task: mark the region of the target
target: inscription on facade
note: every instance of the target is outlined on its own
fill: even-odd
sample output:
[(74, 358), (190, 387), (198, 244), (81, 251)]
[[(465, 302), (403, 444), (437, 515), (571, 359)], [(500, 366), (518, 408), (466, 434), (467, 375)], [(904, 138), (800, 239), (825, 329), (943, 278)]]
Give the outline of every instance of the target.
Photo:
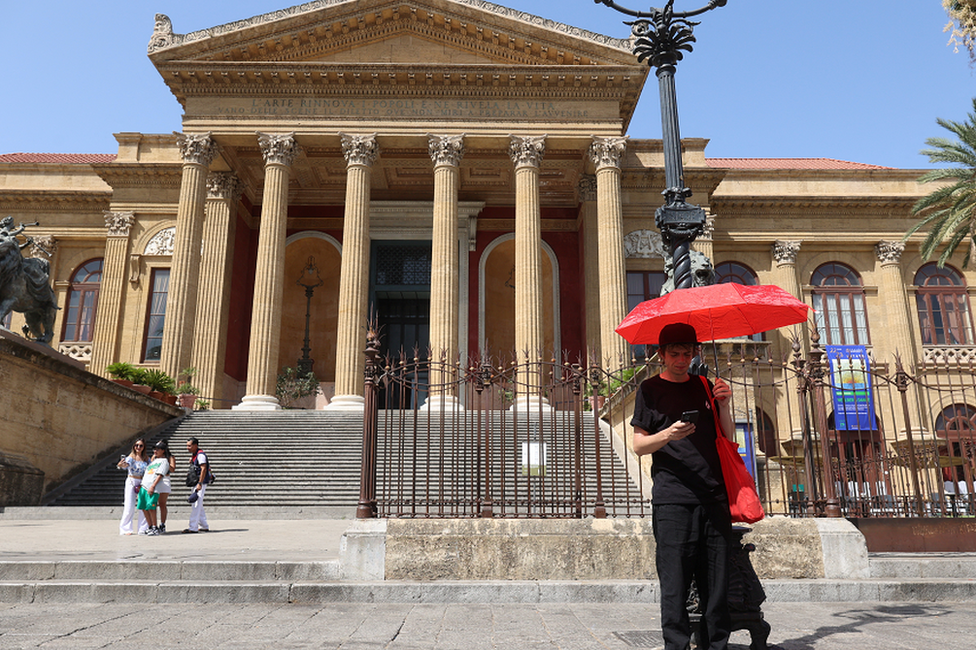
[(310, 116), (318, 117), (393, 118), (528, 119), (549, 120), (581, 120), (604, 119), (612, 116), (598, 114), (605, 112), (574, 102), (519, 100), (413, 99), (340, 98), (249, 98), (218, 101), (193, 112), (222, 115), (291, 117)]

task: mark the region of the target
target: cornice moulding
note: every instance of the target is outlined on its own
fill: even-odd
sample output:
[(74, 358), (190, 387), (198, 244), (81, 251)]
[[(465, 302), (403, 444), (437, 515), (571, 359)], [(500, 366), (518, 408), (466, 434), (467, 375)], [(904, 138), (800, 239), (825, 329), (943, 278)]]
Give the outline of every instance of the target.
[(128, 187), (154, 187), (179, 188), (182, 181), (182, 163), (163, 163), (155, 164), (133, 163), (111, 163), (102, 165), (94, 165), (93, 168), (100, 177), (113, 188)]

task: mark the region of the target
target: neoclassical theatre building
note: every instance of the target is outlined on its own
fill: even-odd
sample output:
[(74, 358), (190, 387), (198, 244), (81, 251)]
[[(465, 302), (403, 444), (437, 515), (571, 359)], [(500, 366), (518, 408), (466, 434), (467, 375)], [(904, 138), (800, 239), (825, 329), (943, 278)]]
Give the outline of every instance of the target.
[[(664, 278), (664, 250), (653, 220), (664, 186), (662, 142), (627, 138), (628, 128), (642, 91), (658, 101), (655, 79), (623, 41), (477, 0), (321, 0), (185, 35), (158, 14), (147, 55), (184, 109), (182, 133), (170, 134), (117, 133), (118, 153), (110, 155), (0, 154), (0, 212), (26, 224), (35, 244), (24, 254), (48, 255), (60, 306), (54, 346), (100, 374), (113, 361), (160, 367), (172, 375), (192, 365), (201, 393), (218, 408), (274, 409), (276, 373), (302, 358), (307, 308), (311, 356), (332, 408), (361, 408), (365, 328), (373, 313), (383, 329), (386, 350), (433, 348), (449, 355), (551, 353), (617, 359), (631, 352), (613, 330), (632, 305), (658, 294)], [(974, 278), (957, 264), (939, 268), (919, 258), (917, 243), (900, 244), (920, 189), (917, 172), (827, 159), (714, 159), (707, 156), (707, 139), (684, 139), (685, 182), (708, 215), (707, 233), (694, 245), (712, 260), (719, 278), (779, 285), (817, 308), (826, 343), (867, 345), (875, 357), (964, 354), (973, 343), (967, 295)], [(918, 312), (916, 298), (934, 290), (961, 315), (951, 323), (935, 323)], [(789, 352), (784, 335), (769, 337), (772, 356)], [(318, 282), (310, 298), (299, 281)], [(20, 331), (22, 316), (14, 313), (10, 329)]]

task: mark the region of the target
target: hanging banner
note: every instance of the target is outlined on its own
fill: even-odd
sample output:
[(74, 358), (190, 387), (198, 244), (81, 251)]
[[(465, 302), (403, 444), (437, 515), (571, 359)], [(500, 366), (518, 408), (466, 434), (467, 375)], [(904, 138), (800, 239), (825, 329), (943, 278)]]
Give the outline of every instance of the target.
[(862, 346), (836, 345), (827, 345), (825, 348), (830, 367), (830, 384), (832, 388), (834, 415), (834, 429), (840, 431), (873, 431), (877, 429), (869, 372), (869, 361), (866, 348)]

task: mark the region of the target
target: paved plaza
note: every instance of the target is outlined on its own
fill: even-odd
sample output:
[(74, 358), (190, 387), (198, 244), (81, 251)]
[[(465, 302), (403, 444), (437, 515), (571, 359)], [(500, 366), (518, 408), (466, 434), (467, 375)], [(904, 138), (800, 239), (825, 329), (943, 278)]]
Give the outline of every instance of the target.
[[(111, 649), (191, 647), (213, 649), (314, 648), (352, 650), (530, 650), (553, 649), (568, 650), (652, 648), (660, 646), (657, 606), (636, 604), (356, 604), (302, 605), (292, 604), (150, 605), (148, 604), (0, 605), (0, 648), (88, 648)], [(785, 650), (912, 650), (944, 647), (967, 648), (976, 634), (976, 603), (843, 603), (772, 603), (763, 608), (771, 626), (770, 647)], [(749, 646), (748, 633), (735, 632), (731, 649), (743, 650)]]

